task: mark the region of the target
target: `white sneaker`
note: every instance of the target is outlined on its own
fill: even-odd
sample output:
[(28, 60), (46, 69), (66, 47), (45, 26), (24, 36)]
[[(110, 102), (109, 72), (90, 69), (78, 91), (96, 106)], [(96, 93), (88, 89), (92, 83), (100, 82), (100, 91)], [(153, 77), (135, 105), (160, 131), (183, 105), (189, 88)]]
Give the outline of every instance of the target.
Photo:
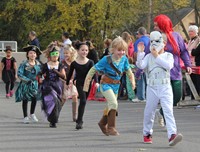
[(164, 119), (160, 112), (160, 109), (156, 109), (156, 113), (155, 114), (158, 120), (158, 124), (162, 127), (164, 127), (165, 126), (164, 121)]
[(138, 103), (139, 101), (140, 100), (136, 98), (131, 100), (131, 101), (135, 103)]
[(35, 114), (31, 114), (30, 117), (31, 121), (34, 122), (38, 122), (38, 120)]
[(25, 117), (23, 120), (24, 125), (25, 124), (29, 124), (30, 122), (30, 121), (29, 117)]
[(137, 98), (130, 100), (135, 103), (144, 102), (146, 102), (146, 100), (141, 100)]

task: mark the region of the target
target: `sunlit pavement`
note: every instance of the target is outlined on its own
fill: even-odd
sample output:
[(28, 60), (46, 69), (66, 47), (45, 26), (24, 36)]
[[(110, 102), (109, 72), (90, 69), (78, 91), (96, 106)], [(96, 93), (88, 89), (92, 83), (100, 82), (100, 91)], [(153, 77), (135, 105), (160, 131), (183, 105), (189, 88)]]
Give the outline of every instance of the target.
[[(184, 137), (182, 142), (174, 147), (169, 147), (166, 130), (165, 128), (160, 128), (156, 120), (154, 125), (153, 144), (149, 145), (143, 144), (142, 130), (143, 116), (143, 112), (145, 104), (144, 102), (140, 103), (134, 103), (130, 101), (119, 101), (119, 115), (117, 118), (117, 128), (120, 134), (119, 136), (106, 136), (102, 134), (97, 124), (102, 115), (103, 109), (106, 103), (105, 102), (89, 101), (87, 103), (84, 118), (84, 125), (82, 130), (76, 130), (74, 121), (72, 123), (71, 106), (71, 101), (67, 101), (62, 110), (57, 128), (49, 128), (49, 124), (45, 121), (40, 109), (40, 102), (37, 103), (36, 115), (40, 121), (38, 123), (24, 124), (22, 122), (22, 114), (21, 103), (15, 103), (14, 98), (6, 99), (5, 96), (4, 86), (1, 82), (0, 87), (1, 90), (0, 95), (0, 152), (54, 152), (128, 152), (135, 152), (139, 151), (152, 152), (158, 151), (159, 152), (196, 152), (200, 150), (200, 109), (194, 109), (194, 107), (187, 107), (180, 109), (175, 108), (174, 113), (176, 120), (178, 131), (182, 133)], [(30, 109), (30, 102), (29, 107)]]

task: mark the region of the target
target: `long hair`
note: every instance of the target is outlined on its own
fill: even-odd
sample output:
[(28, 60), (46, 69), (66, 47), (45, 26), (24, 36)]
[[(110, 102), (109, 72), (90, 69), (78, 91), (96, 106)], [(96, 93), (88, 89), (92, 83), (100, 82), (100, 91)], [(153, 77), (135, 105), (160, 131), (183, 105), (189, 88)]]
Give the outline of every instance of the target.
[(123, 32), (122, 35), (123, 40), (129, 45), (131, 41), (132, 41), (131, 36), (128, 32)]
[(172, 46), (173, 50), (173, 53), (179, 55), (180, 53), (178, 45), (172, 34), (173, 30), (173, 26), (172, 22), (168, 16), (161, 14), (159, 15), (154, 18), (154, 22), (156, 22), (160, 30), (165, 33), (169, 42)]
[(77, 52), (72, 46), (68, 45), (64, 46), (64, 51), (68, 51), (71, 55), (70, 60), (70, 62), (73, 62), (77, 57)]

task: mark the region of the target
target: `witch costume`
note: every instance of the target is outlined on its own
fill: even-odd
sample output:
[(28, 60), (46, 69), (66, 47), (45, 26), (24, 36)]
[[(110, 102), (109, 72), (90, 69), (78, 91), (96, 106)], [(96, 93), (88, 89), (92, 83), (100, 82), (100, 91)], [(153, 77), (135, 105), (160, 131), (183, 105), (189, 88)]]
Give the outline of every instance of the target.
[(18, 67), (18, 76), (20, 80), (21, 80), (19, 85), (17, 89), (15, 94), (16, 98), (16, 102), (20, 102), (24, 100), (31, 101), (33, 97), (34, 98), (38, 99), (39, 98), (38, 87), (38, 82), (36, 78), (37, 75), (40, 74), (41, 70), (41, 64), (36, 59), (36, 63), (35, 66), (32, 67), (28, 62), (28, 60), (21, 62), (19, 69)]
[[(43, 67), (42, 73), (45, 77), (45, 79), (43, 81), (41, 89), (42, 93), (42, 110), (43, 110), (45, 115), (50, 123), (50, 127), (51, 127), (55, 128), (58, 121), (59, 115), (61, 108), (62, 97), (63, 91), (63, 82), (62, 82), (58, 73), (59, 72), (62, 70), (62, 65), (60, 64), (57, 65), (59, 66), (54, 66), (53, 70), (48, 63), (45, 63)], [(49, 53), (54, 53), (59, 52), (55, 49)], [(58, 54), (59, 56), (59, 53)]]
[[(15, 101), (17, 102), (21, 102), (22, 100), (22, 106), (24, 117), (24, 118), (23, 122), (26, 124), (30, 122), (30, 118), (33, 122), (37, 122), (38, 120), (34, 114), (37, 100), (41, 99), (40, 98), (39, 92), (38, 89), (38, 85), (37, 76), (41, 74), (41, 64), (36, 59), (35, 61), (35, 65), (30, 65), (29, 60), (24, 60), (20, 65), (18, 69), (18, 73), (17, 74), (19, 79), (21, 80), (17, 89), (15, 93)], [(37, 53), (37, 54), (41, 54), (40, 49), (35, 46), (29, 46), (22, 49), (28, 54), (29, 51), (33, 51)], [(29, 118), (27, 115), (27, 109), (28, 101), (31, 101), (31, 105), (30, 116)]]
[[(12, 97), (14, 92), (13, 90), (15, 81), (16, 81), (16, 76), (15, 78), (16, 72), (15, 67), (16, 59), (13, 57), (9, 57), (11, 58), (4, 57), (1, 61), (2, 65), (3, 63), (2, 78), (3, 81), (6, 85), (6, 96), (7, 98)], [(7, 47), (5, 51), (5, 52), (10, 51), (12, 51), (11, 47)]]

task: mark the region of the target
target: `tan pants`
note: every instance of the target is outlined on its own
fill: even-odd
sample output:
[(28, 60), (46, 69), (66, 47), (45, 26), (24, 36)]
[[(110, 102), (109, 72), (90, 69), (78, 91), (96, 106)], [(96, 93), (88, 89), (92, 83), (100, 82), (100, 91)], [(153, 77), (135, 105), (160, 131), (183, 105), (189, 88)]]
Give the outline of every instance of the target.
[(105, 97), (107, 101), (107, 105), (105, 109), (104, 110), (104, 115), (108, 115), (109, 111), (112, 109), (117, 111), (118, 107), (118, 103), (117, 98), (118, 95), (114, 93), (112, 89), (106, 90), (107, 91), (102, 91), (102, 89), (100, 86), (100, 90), (103, 96)]

